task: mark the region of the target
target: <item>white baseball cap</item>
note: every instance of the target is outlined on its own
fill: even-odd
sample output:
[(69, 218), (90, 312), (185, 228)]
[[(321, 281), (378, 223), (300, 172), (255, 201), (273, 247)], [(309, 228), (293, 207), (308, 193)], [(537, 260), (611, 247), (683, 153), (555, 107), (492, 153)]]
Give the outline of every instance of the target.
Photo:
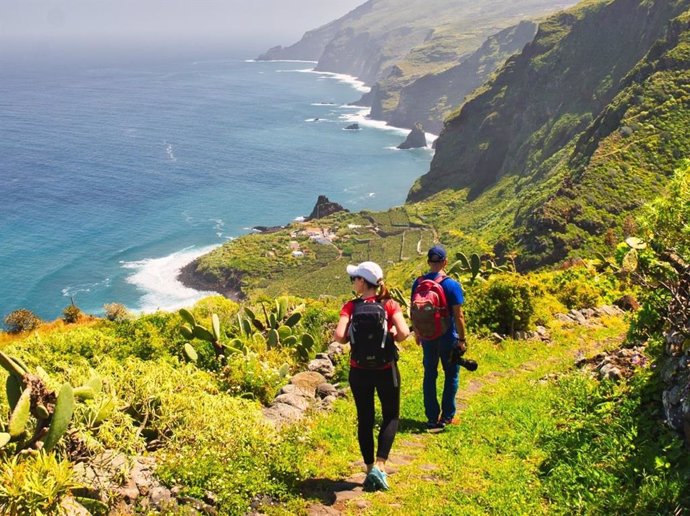
[(356, 266), (352, 265), (347, 265), (346, 271), (350, 277), (354, 277), (358, 276), (361, 277), (371, 284), (376, 285), (383, 279), (383, 272), (381, 268), (377, 263), (369, 261), (365, 261)]

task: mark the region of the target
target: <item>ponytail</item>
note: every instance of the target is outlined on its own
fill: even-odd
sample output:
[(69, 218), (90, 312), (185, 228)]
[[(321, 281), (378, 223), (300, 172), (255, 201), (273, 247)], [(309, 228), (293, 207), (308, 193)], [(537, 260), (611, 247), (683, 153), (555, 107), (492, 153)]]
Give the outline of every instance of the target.
[(390, 299), (391, 299), (391, 295), (389, 291), (382, 280), (380, 280), (378, 286), (378, 292), (376, 298), (378, 302), (386, 301)]
[(379, 302), (385, 301), (391, 299), (391, 295), (384, 283), (383, 279), (379, 280), (377, 284), (373, 284), (365, 279), (363, 280), (367, 285), (370, 289), (376, 289), (377, 293), (376, 294), (376, 301)]

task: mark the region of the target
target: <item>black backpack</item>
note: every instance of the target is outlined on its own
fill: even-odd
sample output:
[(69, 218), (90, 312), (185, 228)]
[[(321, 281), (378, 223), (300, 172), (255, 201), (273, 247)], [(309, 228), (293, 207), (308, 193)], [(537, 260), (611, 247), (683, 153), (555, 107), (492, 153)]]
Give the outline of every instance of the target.
[(377, 301), (371, 302), (365, 302), (361, 299), (355, 299), (349, 326), (349, 338), (351, 346), (351, 358), (360, 368), (381, 368), (398, 359), (397, 349), (393, 339), (393, 335), (388, 332), (387, 315), (383, 303)]

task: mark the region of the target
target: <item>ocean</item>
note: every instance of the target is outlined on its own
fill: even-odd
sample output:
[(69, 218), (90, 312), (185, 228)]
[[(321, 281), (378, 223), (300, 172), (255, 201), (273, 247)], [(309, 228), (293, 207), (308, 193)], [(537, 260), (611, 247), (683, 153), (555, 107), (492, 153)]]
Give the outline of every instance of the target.
[[(57, 65), (47, 70), (3, 69), (0, 85), (0, 318), (19, 308), (27, 308), (46, 320), (57, 318), (72, 299), (85, 313), (103, 314), (103, 304), (118, 302), (137, 312), (174, 309), (191, 304), (208, 294), (183, 287), (176, 278), (180, 268), (201, 254), (260, 225), (280, 225), (309, 214), (320, 193), (351, 210), (382, 209), (402, 204), (413, 181), (427, 170), (432, 156), (431, 149), (396, 150), (408, 132), (366, 119), (364, 109), (349, 105), (367, 89), (352, 77), (312, 72), (313, 62), (261, 62), (218, 60), (131, 65), (74, 67), (61, 71)], [(357, 121), (361, 130), (344, 129)]]

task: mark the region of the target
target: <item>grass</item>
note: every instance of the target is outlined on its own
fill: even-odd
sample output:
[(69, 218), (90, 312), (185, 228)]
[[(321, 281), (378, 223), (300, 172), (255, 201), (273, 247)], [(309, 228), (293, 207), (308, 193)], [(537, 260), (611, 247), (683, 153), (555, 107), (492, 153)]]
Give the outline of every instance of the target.
[[(612, 318), (593, 328), (552, 327), (552, 345), (529, 341), (506, 341), (498, 346), (485, 340), (472, 342), (469, 354), (482, 364), (476, 373), (461, 372), (461, 423), (437, 435), (424, 434), (421, 392), (421, 352), (414, 344), (406, 343), (400, 364), (403, 383), (401, 426), (390, 460), (397, 470), (391, 475), (392, 491), (361, 495), (367, 506), (366, 514), (605, 514), (660, 510), (690, 504), (681, 486), (690, 479), (690, 469), (680, 460), (674, 442), (661, 428), (653, 408), (639, 402), (649, 394), (648, 372), (617, 387), (594, 380), (589, 375), (573, 369), (573, 358), (578, 351), (589, 355), (621, 345), (627, 326), (624, 320)], [(362, 468), (355, 435), (356, 417), (352, 400), (341, 400), (332, 413), (314, 419), (311, 435), (313, 449), (306, 461), (311, 465), (311, 478), (332, 481), (348, 477)], [(650, 421), (644, 438), (645, 456), (654, 456), (662, 474), (636, 460), (629, 444), (643, 416)], [(351, 502), (344, 507), (344, 514), (361, 514), (361, 506)], [(603, 436), (598, 446), (588, 446), (590, 433)], [(597, 489), (597, 479), (605, 476), (608, 481)], [(297, 511), (300, 504), (293, 499), (290, 510)], [(598, 498), (587, 495), (594, 485)], [(319, 499), (315, 496), (300, 507)], [(617, 414), (621, 419), (611, 424)]]

